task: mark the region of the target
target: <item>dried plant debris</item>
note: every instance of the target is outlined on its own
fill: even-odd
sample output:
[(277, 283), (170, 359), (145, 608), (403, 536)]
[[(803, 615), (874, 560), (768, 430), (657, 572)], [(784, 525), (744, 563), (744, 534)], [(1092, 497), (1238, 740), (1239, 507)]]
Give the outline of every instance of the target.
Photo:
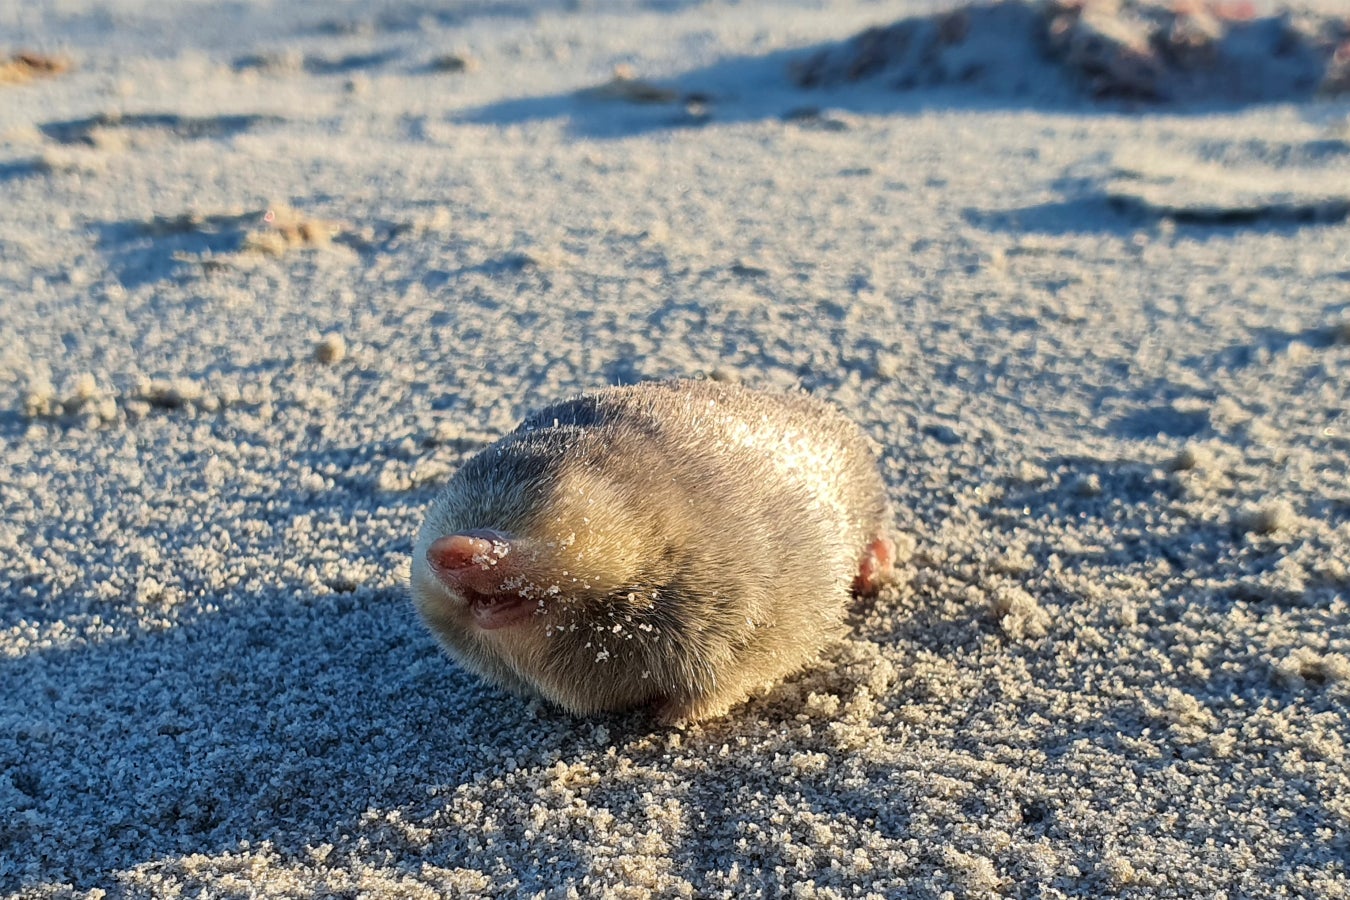
[(1076, 88), (1094, 97), (1157, 102), (1256, 102), (1299, 99), (1350, 92), (1350, 17), (1285, 11), (1258, 16), (1255, 4), (1230, 0), (1009, 0), (968, 5), (940, 14), (909, 18), (888, 26), (869, 29), (843, 43), (819, 51), (792, 64), (789, 76), (801, 87), (827, 86), (878, 78), (900, 89), (967, 84), (987, 92), (1025, 96), (1040, 90), (1046, 67), (1058, 68)]
[[(826, 87), (879, 77), (899, 89), (980, 82), (992, 89), (1014, 75), (1015, 90), (1027, 91), (1038, 61), (1028, 45), (1042, 18), (1033, 5), (1023, 1), (967, 6), (943, 13), (906, 19), (888, 26), (871, 28), (840, 44), (819, 51), (790, 65), (789, 75), (799, 87)], [(1025, 48), (1014, 39), (1016, 35), (1026, 35)]]
[(1320, 92), (1325, 95), (1334, 96), (1350, 93), (1350, 39), (1338, 46), (1332, 57), (1320, 87)]
[(1152, 43), (1149, 25), (1139, 17), (1126, 14), (1118, 5), (1111, 3), (1087, 3), (1058, 0), (1047, 5), (1052, 16), (1046, 27), (1047, 46), (1052, 55), (1083, 79), (1091, 93), (1098, 97), (1115, 96), (1155, 100), (1164, 97), (1166, 65)]
[(74, 377), (65, 390), (57, 393), (47, 381), (36, 381), (30, 385), (24, 397), (23, 412), (26, 418), (55, 421), (63, 424), (96, 427), (119, 420), (119, 412), (124, 411), (134, 419), (148, 414), (151, 409), (176, 410), (190, 407), (213, 411), (230, 404), (231, 398), (206, 391), (201, 384), (186, 378), (163, 380), (142, 379), (131, 392), (119, 394), (104, 387), (93, 375), (86, 373)]
[(314, 360), (326, 365), (334, 365), (343, 360), (347, 353), (347, 344), (344, 337), (338, 333), (331, 333), (323, 337), (314, 345)]
[(267, 211), (261, 218), (261, 223), (243, 233), (242, 252), (279, 256), (293, 249), (326, 247), (343, 232), (343, 226), (335, 221), (305, 217), (289, 207), (281, 206)]
[(1277, 682), (1297, 688), (1329, 688), (1332, 692), (1342, 696), (1350, 696), (1350, 657), (1334, 652), (1324, 652), (1307, 646), (1294, 649), (1272, 666), (1272, 674)]
[(54, 422), (65, 426), (95, 428), (115, 423), (134, 423), (157, 411), (164, 412), (214, 413), (229, 408), (266, 409), (274, 398), (266, 385), (210, 385), (189, 377), (156, 378), (138, 377), (129, 388), (115, 390), (102, 383), (93, 374), (83, 373), (68, 380), (64, 389), (58, 391), (44, 378), (35, 378), (25, 391), (21, 412), (28, 420)]
[(46, 419), (59, 421), (68, 424), (84, 424), (92, 428), (117, 418), (117, 404), (112, 394), (104, 390), (92, 374), (85, 373), (75, 377), (64, 391), (58, 392), (46, 379), (36, 379), (29, 384), (23, 399), (23, 414), (30, 419)]
[(183, 263), (205, 273), (230, 270), (245, 264), (251, 258), (282, 256), (296, 250), (320, 250), (339, 243), (362, 250), (365, 241), (340, 222), (306, 216), (282, 204), (270, 209), (246, 211), (238, 210), (212, 214), (189, 212), (174, 216), (158, 216), (146, 221), (102, 223), (100, 246), (124, 286), (139, 285), (175, 276)]
[(72, 62), (66, 57), (46, 55), (34, 52), (19, 52), (0, 62), (0, 85), (26, 83), (36, 79), (57, 76), (72, 69)]
[(1260, 535), (1272, 535), (1293, 529), (1298, 523), (1297, 515), (1290, 503), (1282, 498), (1270, 502), (1252, 506), (1244, 509), (1238, 518), (1237, 523), (1244, 532)]
[[(1285, 223), (1335, 223), (1350, 217), (1350, 152), (1336, 164), (1270, 162), (1250, 154), (1237, 153), (1229, 157), (1210, 153), (1160, 152), (1155, 148), (1126, 148), (1118, 151), (1103, 187), (1108, 202), (1123, 210), (1185, 223), (1237, 225), (1256, 222)], [(1297, 156), (1298, 147), (1289, 147), (1287, 156)]]
[(248, 265), (250, 260), (286, 256), (295, 251), (336, 250), (343, 253), (365, 254), (388, 251), (403, 241), (416, 240), (429, 233), (442, 233), (450, 227), (449, 211), (440, 208), (425, 216), (399, 221), (366, 221), (357, 227), (341, 221), (311, 216), (281, 203), (266, 209), (245, 210), (237, 208), (215, 214), (192, 211), (172, 216), (156, 216), (146, 221), (108, 222), (98, 226), (103, 235), (99, 243), (123, 285), (143, 284), (173, 276), (184, 263), (203, 273), (212, 274)]
[(679, 102), (684, 96), (678, 91), (657, 85), (649, 81), (637, 77), (631, 67), (625, 65), (615, 66), (611, 79), (603, 84), (579, 92), (582, 97), (603, 100), (615, 100), (637, 104), (669, 104)]
[(195, 405), (205, 405), (213, 408), (217, 405), (215, 398), (207, 399), (207, 393), (199, 383), (188, 379), (181, 378), (169, 380), (141, 380), (131, 399), (155, 408), (173, 410)]
[(136, 133), (163, 134), (185, 140), (230, 137), (263, 125), (275, 124), (283, 121), (280, 117), (263, 115), (229, 115), (196, 117), (167, 113), (124, 114), (110, 113), (82, 119), (47, 123), (40, 126), (41, 132), (48, 138), (62, 144), (79, 144), (96, 147), (125, 142), (122, 138), (111, 137), (113, 133), (123, 136)]
[(1253, 102), (1303, 98), (1336, 91), (1336, 59), (1350, 38), (1350, 19), (1286, 13), (1257, 16), (1254, 4), (1227, 0), (1177, 0), (1169, 3), (1147, 0), (1054, 0), (1046, 6), (1049, 17), (1046, 34), (1049, 51), (1083, 79), (1094, 95), (1134, 97), (1151, 100)]
[(429, 67), (433, 72), (450, 73), (460, 73), (465, 74), (477, 71), (480, 67), (479, 61), (471, 55), (466, 53), (452, 53), (439, 55), (431, 60)]
[(987, 599), (990, 617), (997, 622), (1005, 635), (1014, 640), (1035, 639), (1045, 637), (1053, 625), (1053, 615), (1041, 605), (1035, 597), (1017, 584), (1006, 580), (999, 580), (981, 592)]
[(270, 256), (279, 256), (293, 249), (326, 247), (345, 230), (337, 221), (306, 217), (288, 206), (277, 206), (265, 211), (235, 212), (211, 215), (188, 213), (173, 217), (156, 217), (143, 226), (144, 233), (155, 236), (180, 235), (194, 235), (207, 238), (203, 250), (209, 253), (259, 254)]
[(237, 223), (243, 216), (243, 212), (236, 212), (209, 215), (196, 212), (189, 212), (173, 216), (156, 216), (144, 223), (140, 228), (141, 233), (155, 237), (201, 233), (207, 233), (225, 229)]
[(239, 58), (234, 61), (234, 68), (241, 72), (253, 71), (275, 76), (301, 74), (305, 69), (306, 57), (299, 50), (283, 49), (251, 54)]
[(794, 108), (787, 111), (780, 118), (785, 122), (794, 124), (806, 129), (826, 131), (847, 131), (851, 127), (848, 119), (842, 114), (835, 111), (826, 111), (816, 106), (808, 105)]
[(321, 75), (348, 74), (358, 70), (380, 67), (397, 59), (400, 54), (394, 51), (342, 55), (334, 57), (302, 54), (294, 50), (284, 49), (247, 55), (235, 60), (234, 66), (237, 71), (255, 71), (270, 75), (290, 75), (303, 73)]

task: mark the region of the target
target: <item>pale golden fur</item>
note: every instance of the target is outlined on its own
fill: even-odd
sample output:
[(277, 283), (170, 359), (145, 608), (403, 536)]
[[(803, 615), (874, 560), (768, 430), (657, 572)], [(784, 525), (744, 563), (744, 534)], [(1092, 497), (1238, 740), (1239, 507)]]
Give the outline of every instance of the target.
[[(511, 690), (538, 694), (580, 715), (655, 703), (666, 719), (717, 717), (758, 689), (798, 670), (841, 632), (844, 607), (869, 542), (890, 532), (890, 511), (876, 461), (861, 431), (830, 405), (804, 394), (771, 394), (707, 381), (675, 381), (600, 390), (545, 408), (466, 463), (431, 508), (413, 554), (412, 591), (417, 607), (450, 654), (463, 666)], [(436, 538), (473, 529), (493, 529), (513, 536), (514, 589), (540, 601), (535, 613), (515, 626), (494, 630), (476, 628), (465, 604), (429, 567), (426, 552)]]

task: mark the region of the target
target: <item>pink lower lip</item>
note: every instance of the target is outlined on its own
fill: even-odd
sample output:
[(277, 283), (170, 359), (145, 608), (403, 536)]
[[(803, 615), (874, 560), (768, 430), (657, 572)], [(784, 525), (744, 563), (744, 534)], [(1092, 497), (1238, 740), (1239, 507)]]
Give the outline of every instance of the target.
[(480, 600), (472, 601), (470, 606), (476, 625), (485, 630), (496, 630), (519, 622), (531, 616), (538, 607), (537, 603), (518, 597), (499, 597), (487, 602)]

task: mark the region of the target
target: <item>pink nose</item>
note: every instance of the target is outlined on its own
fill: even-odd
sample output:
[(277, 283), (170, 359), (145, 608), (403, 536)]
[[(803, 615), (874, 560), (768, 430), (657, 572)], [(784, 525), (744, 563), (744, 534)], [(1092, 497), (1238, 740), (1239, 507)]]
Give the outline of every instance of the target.
[(456, 534), (439, 538), (431, 544), (427, 552), (427, 557), (432, 566), (438, 570), (455, 571), (473, 566), (486, 567), (492, 565), (504, 554), (497, 551), (491, 539), (472, 534)]
[(511, 551), (511, 536), (485, 529), (444, 536), (433, 541), (426, 553), (427, 561), (440, 580), (453, 589), (468, 589), (484, 595), (494, 594), (508, 574), (510, 566), (501, 564)]

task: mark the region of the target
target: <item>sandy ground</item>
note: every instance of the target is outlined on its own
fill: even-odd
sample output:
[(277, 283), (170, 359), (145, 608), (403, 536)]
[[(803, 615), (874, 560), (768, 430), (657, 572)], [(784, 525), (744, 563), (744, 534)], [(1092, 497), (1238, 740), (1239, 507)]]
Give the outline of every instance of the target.
[[(792, 3), (244, 2), (43, 0), (0, 6), (0, 49), (68, 57), (74, 68), (0, 86), (0, 885), (5, 896), (357, 896), (1298, 897), (1350, 897), (1350, 225), (1350, 102), (1309, 96), (1266, 105), (1097, 101), (1043, 60), (1020, 91), (940, 83), (900, 92), (880, 78), (800, 88), (792, 64), (848, 49), (838, 41), (936, 5), (849, 0)], [(414, 615), (403, 585), (420, 512), (456, 465), (541, 401), (605, 383), (701, 372), (777, 388), (800, 385), (836, 401), (881, 444), (907, 557), (899, 586), (855, 610), (853, 636), (816, 667), (719, 723), (670, 731), (637, 714), (585, 721), (480, 685), (446, 660)]]

